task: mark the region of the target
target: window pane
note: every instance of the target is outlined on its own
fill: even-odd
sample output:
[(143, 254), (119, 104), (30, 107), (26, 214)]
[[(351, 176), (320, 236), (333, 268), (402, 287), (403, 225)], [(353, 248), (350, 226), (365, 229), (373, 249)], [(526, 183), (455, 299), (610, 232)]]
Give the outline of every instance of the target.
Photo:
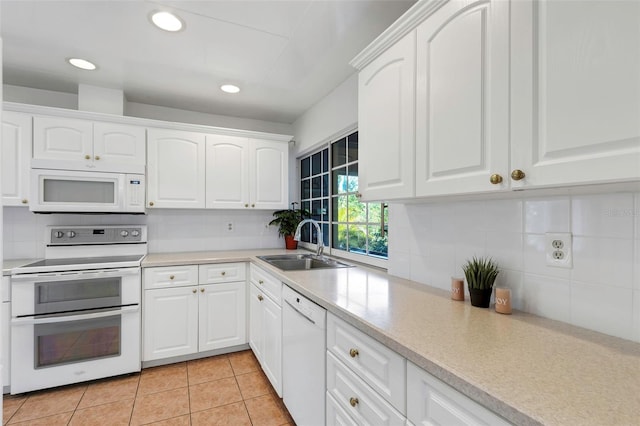
[(310, 211), (310, 202), (308, 201), (303, 201), (301, 204), (301, 209), (303, 210)]
[(305, 178), (310, 176), (310, 158), (308, 157), (301, 160), (301, 178)]
[(319, 152), (312, 156), (311, 163), (311, 169), (312, 175), (316, 175), (320, 173), (321, 171), (321, 153)]
[(347, 171), (345, 166), (341, 168), (333, 171), (332, 174), (332, 183), (333, 181), (332, 189), (332, 193), (335, 194), (347, 192)]
[(359, 201), (355, 194), (350, 194), (352, 195), (348, 195), (348, 222), (366, 222), (366, 204)]
[(332, 144), (332, 167), (336, 167), (341, 165), (346, 164), (347, 159), (347, 155), (346, 150), (347, 149), (346, 142), (346, 138), (344, 138)]
[(384, 257), (386, 258), (388, 253), (388, 234), (385, 230), (384, 234), (379, 226), (369, 226), (369, 253), (372, 255)]
[(358, 165), (357, 163), (348, 166), (348, 181), (347, 185), (349, 193), (350, 192), (354, 192), (358, 191)]
[(324, 246), (328, 247), (329, 245), (329, 224), (327, 223), (323, 223), (322, 225), (324, 241)]
[(366, 253), (366, 226), (362, 225), (348, 225), (348, 246), (350, 252), (362, 253)]
[(318, 221), (321, 220), (321, 200), (312, 200), (311, 218)]
[(322, 198), (322, 220), (325, 221), (329, 221), (329, 205), (328, 207), (329, 202), (328, 198), (324, 198), (323, 200)]
[(344, 250), (348, 249), (347, 248), (347, 225), (337, 224), (332, 224), (332, 247)]
[(321, 176), (322, 180), (322, 197), (328, 197), (329, 195), (329, 174), (327, 173), (328, 174), (324, 174)]
[(322, 171), (324, 172), (328, 172), (329, 170), (329, 149), (327, 148), (322, 151)]
[(356, 132), (348, 136), (348, 156), (347, 160), (348, 162), (357, 161), (358, 159), (358, 132)]
[(332, 222), (347, 222), (347, 195), (341, 195), (332, 199), (332, 211), (333, 215)]
[(301, 182), (301, 199), (309, 199), (310, 197), (310, 179), (306, 179)]
[(377, 203), (369, 203), (368, 206), (368, 222), (373, 223), (380, 223), (381, 221), (381, 204)]
[(306, 242), (310, 242), (310, 224), (308, 223), (306, 224), (304, 224), (301, 229), (301, 241)]
[(311, 179), (311, 197), (313, 198), (317, 198), (321, 197), (321, 192), (322, 194), (321, 187), (321, 178), (322, 177), (318, 176)]

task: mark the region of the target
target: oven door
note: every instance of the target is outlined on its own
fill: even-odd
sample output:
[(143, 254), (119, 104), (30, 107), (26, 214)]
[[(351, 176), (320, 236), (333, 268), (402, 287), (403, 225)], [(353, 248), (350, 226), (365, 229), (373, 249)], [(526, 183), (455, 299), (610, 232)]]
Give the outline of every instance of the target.
[(12, 318), (57, 313), (84, 310), (101, 309), (140, 304), (141, 273), (139, 267), (129, 268), (32, 274), (14, 274), (11, 279), (12, 293)]
[(103, 311), (60, 316), (11, 318), (11, 393), (14, 394), (117, 375), (140, 371), (141, 366), (140, 351), (140, 307), (136, 305)]

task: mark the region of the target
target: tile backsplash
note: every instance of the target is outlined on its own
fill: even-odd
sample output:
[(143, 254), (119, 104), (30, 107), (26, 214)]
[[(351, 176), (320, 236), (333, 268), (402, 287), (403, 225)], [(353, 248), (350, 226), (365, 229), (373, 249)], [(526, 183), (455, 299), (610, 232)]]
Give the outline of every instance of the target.
[[(630, 340), (640, 341), (640, 193), (558, 196), (553, 197), (414, 204), (394, 204), (390, 205), (389, 274), (449, 290), (451, 276), (464, 276), (461, 266), (471, 256), (492, 256), (502, 269), (495, 285), (511, 288), (513, 308)], [(569, 269), (547, 266), (545, 259), (545, 236), (546, 232), (571, 232), (573, 237), (573, 267)]]
[[(272, 211), (204, 210), (151, 210), (145, 215), (85, 215), (35, 214), (22, 207), (4, 207), (3, 216), (4, 226), (3, 245), (4, 259), (26, 259), (44, 257), (44, 248), (45, 226), (52, 225), (146, 224), (148, 228), (149, 253), (184, 251), (227, 250), (261, 248), (278, 248), (284, 245), (283, 240), (278, 238), (277, 228), (266, 226), (272, 218)], [(228, 224), (232, 223), (232, 231), (228, 230)]]

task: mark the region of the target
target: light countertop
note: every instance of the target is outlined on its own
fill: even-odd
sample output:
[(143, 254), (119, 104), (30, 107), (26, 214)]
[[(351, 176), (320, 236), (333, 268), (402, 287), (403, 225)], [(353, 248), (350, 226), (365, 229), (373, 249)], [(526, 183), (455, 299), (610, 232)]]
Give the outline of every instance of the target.
[(28, 264), (36, 261), (36, 259), (14, 259), (6, 260), (7, 259), (3, 260), (2, 269), (3, 275), (11, 275), (11, 270), (14, 268)]
[(472, 307), (469, 302), (452, 301), (448, 292), (389, 275), (377, 269), (359, 266), (351, 268), (283, 272), (254, 257), (266, 254), (293, 253), (285, 250), (245, 250), (239, 251), (149, 254), (143, 262), (143, 267), (246, 261), (253, 261), (294, 289), (384, 344), (469, 397), (516, 424), (597, 425), (637, 425), (640, 418), (640, 344), (517, 311), (510, 315), (501, 315), (490, 309)]

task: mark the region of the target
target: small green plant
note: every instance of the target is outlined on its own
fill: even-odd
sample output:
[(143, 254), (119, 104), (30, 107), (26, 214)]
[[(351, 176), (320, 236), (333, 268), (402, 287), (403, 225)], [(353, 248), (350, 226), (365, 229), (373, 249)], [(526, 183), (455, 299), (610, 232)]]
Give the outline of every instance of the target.
[(295, 209), (295, 204), (299, 204), (293, 201), (291, 209), (275, 211), (273, 215), (275, 218), (269, 222), (269, 225), (278, 226), (278, 235), (283, 237), (289, 235), (293, 236), (299, 223), (304, 219), (310, 217), (310, 212), (305, 209)]
[(474, 256), (471, 260), (467, 260), (466, 264), (462, 267), (470, 290), (472, 289), (491, 290), (495, 281), (495, 280), (499, 273), (498, 265), (490, 258), (477, 258)]

